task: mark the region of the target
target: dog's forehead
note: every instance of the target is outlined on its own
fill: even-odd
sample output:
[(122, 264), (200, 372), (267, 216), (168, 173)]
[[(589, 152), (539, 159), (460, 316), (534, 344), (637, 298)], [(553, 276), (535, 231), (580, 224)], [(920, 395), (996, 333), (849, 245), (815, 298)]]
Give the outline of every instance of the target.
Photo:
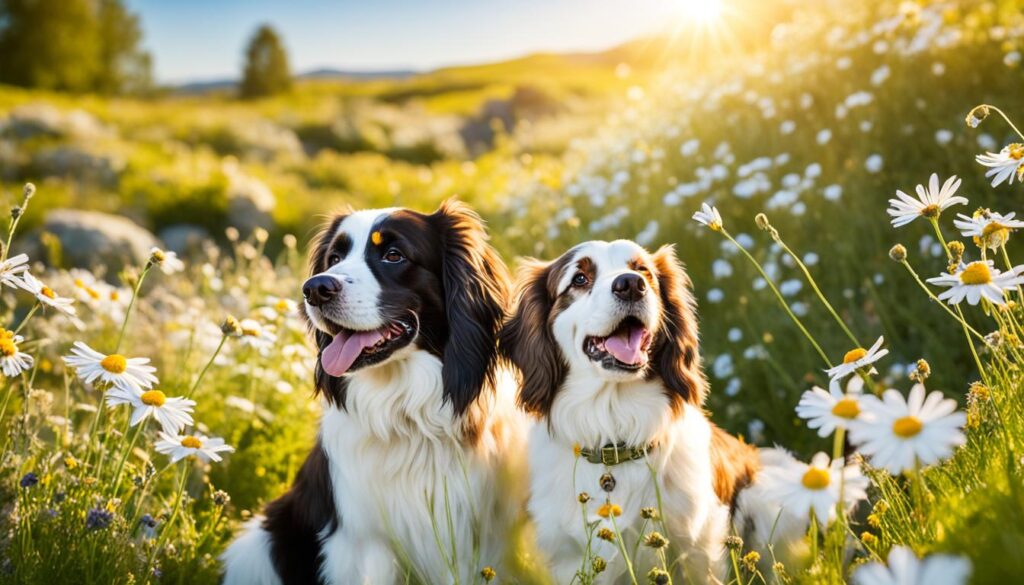
[(574, 264), (583, 258), (589, 258), (596, 267), (599, 273), (604, 270), (620, 270), (629, 266), (636, 259), (645, 257), (647, 253), (645, 249), (630, 240), (616, 240), (611, 242), (601, 241), (592, 241), (581, 244), (574, 249), (573, 254)]
[(344, 218), (337, 228), (332, 240), (343, 234), (347, 235), (356, 245), (361, 245), (371, 238), (372, 232), (385, 218), (395, 213), (400, 208), (384, 208), (357, 211)]

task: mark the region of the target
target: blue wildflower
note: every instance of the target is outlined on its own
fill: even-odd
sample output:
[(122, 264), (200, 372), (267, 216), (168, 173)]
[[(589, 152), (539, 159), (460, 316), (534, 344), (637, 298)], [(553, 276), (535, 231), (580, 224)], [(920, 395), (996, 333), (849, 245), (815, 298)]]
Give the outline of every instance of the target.
[(30, 488), (38, 484), (39, 480), (38, 476), (33, 472), (27, 472), (21, 479), (19, 483), (22, 488)]

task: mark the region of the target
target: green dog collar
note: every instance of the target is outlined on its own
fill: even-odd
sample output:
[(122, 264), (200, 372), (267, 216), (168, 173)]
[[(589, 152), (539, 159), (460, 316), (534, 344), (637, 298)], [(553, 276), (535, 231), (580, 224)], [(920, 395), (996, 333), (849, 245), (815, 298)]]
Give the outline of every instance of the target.
[(584, 447), (580, 449), (580, 455), (589, 462), (593, 464), (602, 464), (606, 466), (612, 466), (631, 461), (642, 459), (655, 447), (654, 443), (641, 446), (628, 446), (623, 443), (617, 445), (609, 444), (599, 449), (593, 449)]

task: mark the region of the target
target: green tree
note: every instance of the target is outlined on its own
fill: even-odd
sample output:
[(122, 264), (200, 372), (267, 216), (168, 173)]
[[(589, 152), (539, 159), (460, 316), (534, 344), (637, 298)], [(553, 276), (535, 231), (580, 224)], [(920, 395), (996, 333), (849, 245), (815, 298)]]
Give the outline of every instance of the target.
[(269, 25), (263, 25), (256, 32), (251, 39), (246, 50), (246, 60), (240, 90), (241, 97), (250, 98), (267, 96), (289, 90), (291, 84), (291, 77), (287, 55), (280, 37)]
[(0, 82), (20, 86), (74, 92), (122, 93), (147, 88), (150, 83), (151, 58), (139, 46), (142, 36), (137, 17), (124, 7), (121, 0), (0, 0)]

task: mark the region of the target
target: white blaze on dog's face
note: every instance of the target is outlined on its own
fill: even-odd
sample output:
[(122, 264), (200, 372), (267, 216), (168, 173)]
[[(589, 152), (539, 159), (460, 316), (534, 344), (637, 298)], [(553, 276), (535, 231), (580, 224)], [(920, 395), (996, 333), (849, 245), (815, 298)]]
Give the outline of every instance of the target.
[(601, 376), (613, 380), (627, 380), (643, 377), (651, 359), (650, 352), (656, 331), (660, 328), (662, 308), (659, 296), (658, 283), (649, 254), (632, 241), (619, 240), (612, 242), (590, 241), (573, 249), (568, 261), (560, 270), (557, 282), (558, 301), (552, 327), (554, 337), (572, 368), (591, 368)]

